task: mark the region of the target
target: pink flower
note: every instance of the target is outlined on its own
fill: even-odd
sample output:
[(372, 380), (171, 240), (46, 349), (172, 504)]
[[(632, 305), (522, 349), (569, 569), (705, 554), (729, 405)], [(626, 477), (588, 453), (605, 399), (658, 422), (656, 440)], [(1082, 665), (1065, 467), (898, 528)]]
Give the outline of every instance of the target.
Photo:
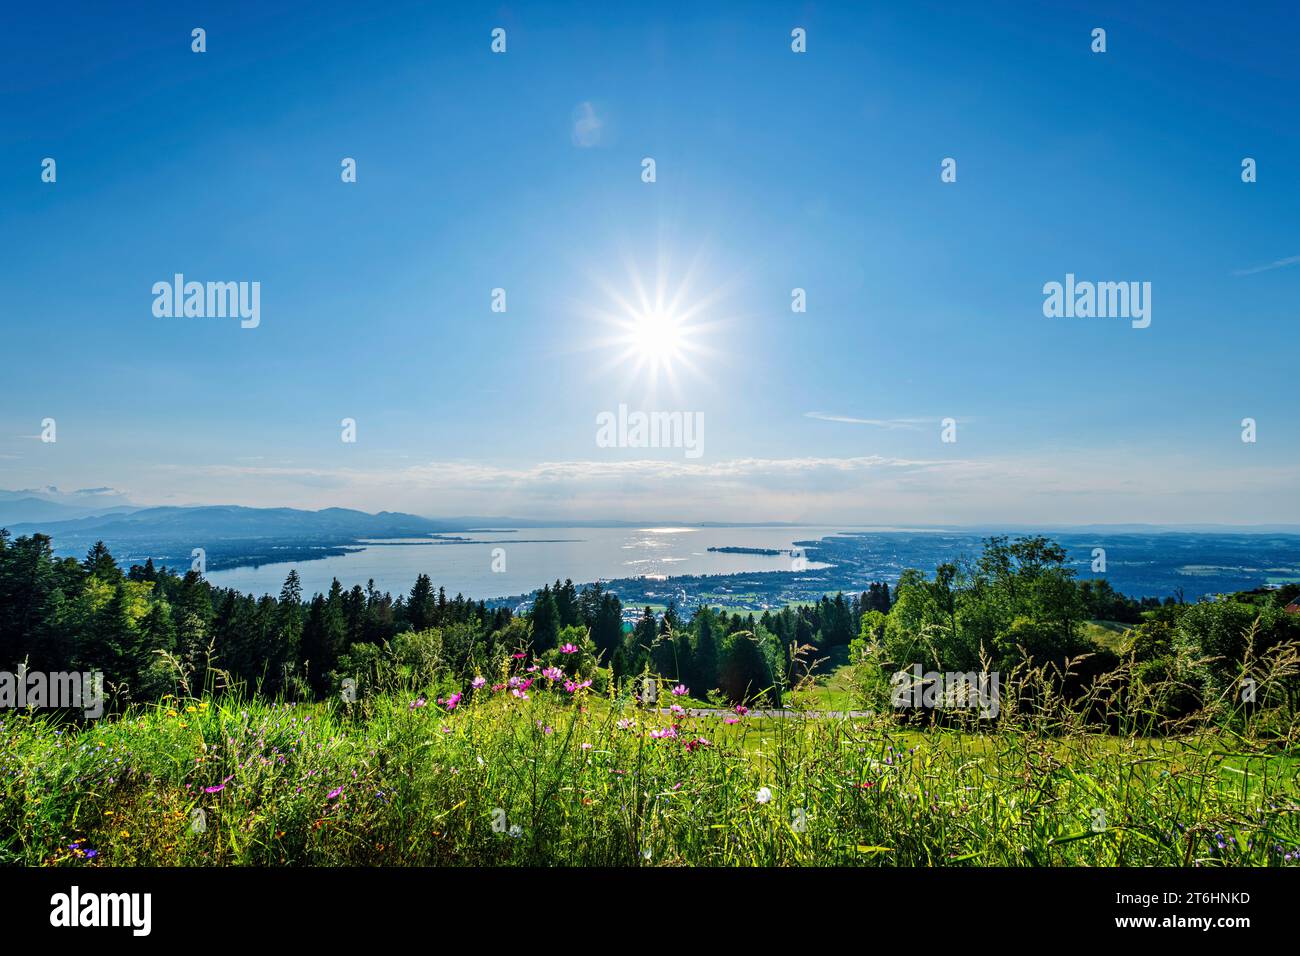
[(427, 705), (427, 701), (422, 695), (409, 705), (408, 710), (413, 711), (418, 708), (422, 708)]
[(660, 730), (653, 730), (651, 733), (652, 738), (660, 739), (667, 738), (678, 738), (678, 733), (676, 725)]
[(454, 711), (462, 698), (462, 694), (458, 692), (450, 696), (445, 703), (446, 709), (449, 711)]
[(526, 657), (526, 653), (521, 652), (519, 653), (512, 654), (512, 659), (523, 659)]
[(478, 690), (486, 685), (486, 679), (480, 676), (476, 676), (471, 682), (471, 689)]
[(511, 689), (511, 694), (516, 698), (522, 700), (526, 700), (530, 699), (528, 694), (518, 688)]
[(675, 696), (684, 696), (688, 694), (688, 689), (682, 684), (678, 684), (677, 686), (673, 687), (671, 692)]
[(522, 679), (517, 676), (511, 676), (508, 681), (508, 685), (512, 688), (517, 688), (522, 684)]
[(685, 710), (681, 706), (677, 704), (673, 704), (671, 708), (672, 713), (679, 716), (685, 714)]
[(557, 667), (552, 666), (542, 670), (542, 676), (554, 682), (556, 682), (564, 679), (564, 674), (563, 670)]
[(724, 719), (724, 723), (728, 725), (733, 725), (739, 723), (739, 718), (735, 717), (728, 717)]
[(616, 727), (621, 730), (629, 730), (636, 726), (636, 720), (624, 718), (616, 722)]
[(745, 716), (749, 712), (747, 707), (743, 705), (737, 705), (735, 709), (735, 713), (739, 716)]
[(579, 648), (571, 643), (565, 643), (560, 649), (561, 653), (568, 654), (579, 653)]
[(535, 673), (540, 667), (535, 664), (530, 666), (526, 670), (527, 673)]
[(338, 797), (342, 794), (344, 788), (341, 786), (336, 789), (330, 792), (327, 796), (327, 800), (333, 800)]
[(221, 792), (229, 781), (233, 778), (233, 775), (226, 777), (219, 785), (211, 787), (204, 788), (205, 792), (209, 794)]
[(530, 678), (520, 684), (520, 689), (524, 691), (530, 688), (534, 680)]

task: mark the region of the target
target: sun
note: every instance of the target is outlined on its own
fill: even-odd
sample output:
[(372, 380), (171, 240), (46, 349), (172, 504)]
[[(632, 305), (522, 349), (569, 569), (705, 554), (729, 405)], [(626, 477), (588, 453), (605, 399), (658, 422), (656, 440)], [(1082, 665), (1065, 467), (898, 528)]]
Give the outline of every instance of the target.
[(704, 295), (695, 291), (697, 260), (674, 282), (666, 257), (662, 256), (648, 283), (629, 260), (624, 263), (628, 276), (621, 284), (597, 280), (606, 301), (600, 306), (587, 305), (582, 309), (604, 326), (605, 334), (592, 337), (587, 346), (606, 352), (606, 369), (620, 375), (628, 382), (638, 380), (653, 388), (661, 379), (674, 389), (682, 377), (698, 377), (701, 371), (695, 362), (715, 353), (707, 342), (723, 321), (719, 314), (721, 289)]
[(628, 339), (643, 361), (653, 367), (669, 367), (675, 359), (680, 359), (687, 342), (687, 334), (679, 317), (671, 311), (652, 309), (635, 316), (629, 327)]

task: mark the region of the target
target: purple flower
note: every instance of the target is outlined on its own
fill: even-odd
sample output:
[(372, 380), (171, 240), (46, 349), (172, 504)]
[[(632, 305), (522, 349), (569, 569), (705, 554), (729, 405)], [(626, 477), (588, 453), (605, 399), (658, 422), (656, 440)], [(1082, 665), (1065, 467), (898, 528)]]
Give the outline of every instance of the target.
[(229, 781), (233, 778), (233, 775), (227, 777), (218, 785), (204, 788), (206, 793), (211, 794), (221, 792)]
[(564, 679), (564, 674), (563, 670), (557, 667), (552, 666), (542, 670), (542, 676), (554, 682), (557, 682)]
[(677, 686), (673, 687), (671, 693), (675, 696), (684, 696), (688, 694), (688, 689), (682, 684), (678, 684)]
[(342, 794), (344, 788), (341, 786), (330, 792), (327, 796), (327, 800), (333, 800), (338, 797)]
[(579, 648), (571, 643), (565, 643), (560, 649), (561, 653), (569, 654), (579, 653)]
[(471, 682), (471, 688), (474, 690), (478, 690), (486, 685), (486, 679), (480, 676), (476, 676)]

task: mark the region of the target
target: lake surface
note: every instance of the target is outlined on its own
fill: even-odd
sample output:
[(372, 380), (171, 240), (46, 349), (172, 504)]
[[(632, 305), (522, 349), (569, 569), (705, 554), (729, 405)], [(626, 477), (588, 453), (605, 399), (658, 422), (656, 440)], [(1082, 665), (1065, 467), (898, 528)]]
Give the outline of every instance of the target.
[[(454, 536), (472, 539), (469, 543), (445, 539), (400, 539), (368, 542), (357, 552), (321, 559), (212, 571), (205, 576), (214, 585), (256, 594), (278, 594), (290, 568), (297, 568), (306, 595), (327, 591), (336, 576), (345, 588), (373, 579), (377, 588), (395, 595), (409, 593), (419, 573), (429, 574), (434, 586), (480, 600), (528, 593), (548, 582), (570, 578), (576, 583), (640, 576), (656, 577), (792, 570), (792, 554), (763, 555), (710, 552), (709, 547), (738, 547), (792, 550), (796, 541), (822, 538), (839, 530), (836, 526), (804, 527), (690, 528), (533, 528), (513, 530), (461, 532)], [(494, 549), (503, 549), (504, 570), (493, 571)], [(808, 560), (809, 571), (826, 566)]]

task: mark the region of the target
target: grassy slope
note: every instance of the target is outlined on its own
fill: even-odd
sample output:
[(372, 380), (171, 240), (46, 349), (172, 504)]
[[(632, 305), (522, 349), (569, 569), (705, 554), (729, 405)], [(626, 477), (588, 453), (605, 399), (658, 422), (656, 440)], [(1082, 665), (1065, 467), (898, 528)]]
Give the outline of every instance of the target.
[[(668, 739), (650, 735), (670, 727), (670, 718), (599, 698), (572, 699), (543, 690), (520, 702), (505, 695), (466, 702), (453, 713), (384, 697), (347, 710), (339, 704), (273, 706), (223, 699), (151, 708), (76, 730), (39, 717), (7, 715), (0, 727), (0, 862), (77, 865), (120, 864), (366, 864), (774, 865), (883, 863), (901, 865), (1276, 864), (1300, 846), (1296, 761), (1212, 736), (1164, 741), (1085, 736), (1051, 740), (1006, 731), (987, 737), (946, 731), (907, 732), (865, 721), (684, 719)], [(204, 811), (201, 833), (190, 823), (195, 810)]]

